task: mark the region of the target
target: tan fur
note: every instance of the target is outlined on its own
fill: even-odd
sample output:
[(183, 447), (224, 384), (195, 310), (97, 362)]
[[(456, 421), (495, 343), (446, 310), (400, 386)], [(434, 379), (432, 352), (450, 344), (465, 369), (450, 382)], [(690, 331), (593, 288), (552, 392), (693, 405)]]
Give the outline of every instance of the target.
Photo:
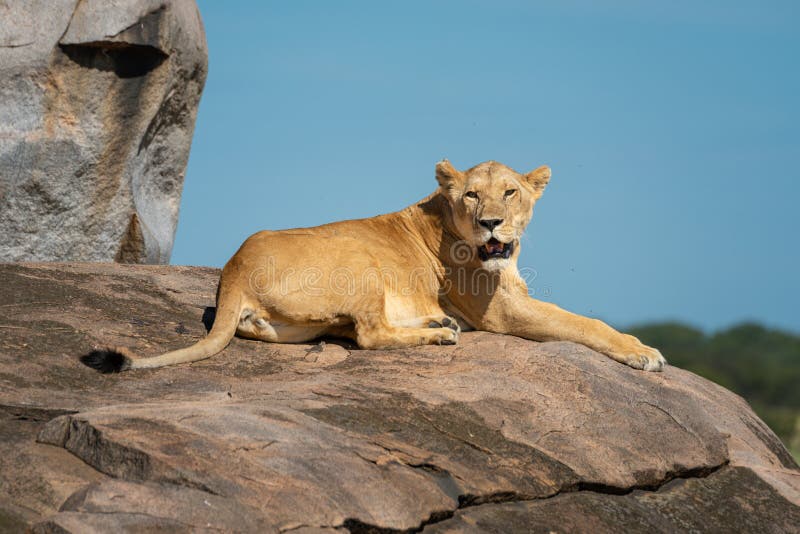
[[(539, 341), (567, 340), (581, 343), (637, 369), (660, 370), (666, 362), (659, 352), (597, 320), (569, 313), (554, 305), (532, 299), (517, 269), (521, 236), (550, 177), (550, 169), (544, 166), (522, 176), (503, 164), (488, 161), (461, 173), (445, 160), (436, 165), (437, 191), (422, 201), (398, 212), (366, 219), (342, 221), (313, 228), (279, 231), (262, 231), (248, 238), (223, 269), (218, 290), (216, 321), (208, 337), (193, 346), (156, 357), (131, 359), (130, 368), (146, 368), (200, 360), (221, 351), (234, 335), (272, 342), (305, 342), (323, 335), (349, 336), (365, 349), (391, 349), (426, 344), (451, 344), (457, 342), (461, 327), (513, 335)], [(492, 238), (514, 247), (510, 257), (481, 260), (476, 251)], [(491, 230), (478, 223), (482, 221), (503, 221)]]

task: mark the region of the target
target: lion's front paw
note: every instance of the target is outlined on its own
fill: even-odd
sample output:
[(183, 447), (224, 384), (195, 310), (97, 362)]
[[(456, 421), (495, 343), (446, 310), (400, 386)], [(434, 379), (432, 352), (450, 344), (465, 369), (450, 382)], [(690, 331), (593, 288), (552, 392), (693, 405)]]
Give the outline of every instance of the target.
[(622, 347), (610, 355), (613, 359), (637, 369), (656, 372), (661, 371), (666, 364), (666, 360), (657, 349), (647, 346), (642, 343), (635, 337), (626, 335), (626, 340)]
[(449, 317), (445, 317), (439, 321), (431, 321), (428, 326), (432, 329), (436, 330), (431, 343), (443, 345), (453, 345), (457, 343), (460, 333), (460, 328), (456, 320)]
[(428, 325), (429, 328), (447, 328), (459, 333), (461, 332), (460, 326), (455, 318), (445, 316), (441, 319), (437, 321), (431, 321)]

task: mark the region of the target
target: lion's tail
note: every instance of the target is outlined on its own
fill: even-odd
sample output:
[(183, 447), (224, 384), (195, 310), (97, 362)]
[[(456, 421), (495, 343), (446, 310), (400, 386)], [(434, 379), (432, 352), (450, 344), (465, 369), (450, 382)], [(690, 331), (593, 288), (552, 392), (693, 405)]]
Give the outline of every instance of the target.
[(81, 357), (81, 362), (103, 373), (112, 373), (132, 369), (154, 368), (176, 364), (197, 361), (208, 358), (221, 351), (226, 347), (234, 336), (238, 325), (241, 312), (241, 294), (237, 291), (233, 294), (220, 286), (216, 316), (211, 330), (208, 336), (189, 347), (173, 351), (154, 357), (138, 357), (126, 348), (119, 348), (93, 351)]

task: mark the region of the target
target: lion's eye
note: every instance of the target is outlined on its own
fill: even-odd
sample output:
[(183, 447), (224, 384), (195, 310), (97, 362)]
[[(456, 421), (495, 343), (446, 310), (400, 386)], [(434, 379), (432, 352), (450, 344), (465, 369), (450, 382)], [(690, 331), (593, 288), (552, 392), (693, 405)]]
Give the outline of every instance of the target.
[(515, 189), (510, 189), (505, 191), (505, 197), (507, 198), (512, 196), (518, 191)]
[(465, 197), (473, 199), (477, 199), (478, 197), (478, 196), (477, 192), (473, 191), (469, 191), (465, 193)]

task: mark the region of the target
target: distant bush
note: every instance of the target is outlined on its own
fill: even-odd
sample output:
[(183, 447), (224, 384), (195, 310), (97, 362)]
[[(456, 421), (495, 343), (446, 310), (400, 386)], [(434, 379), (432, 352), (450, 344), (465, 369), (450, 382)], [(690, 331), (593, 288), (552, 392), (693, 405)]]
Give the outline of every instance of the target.
[(800, 453), (800, 357), (800, 336), (750, 323), (742, 324), (709, 336), (697, 329), (681, 323), (670, 322), (644, 325), (629, 329), (631, 333), (640, 338), (644, 343), (659, 348), (671, 365), (686, 369), (713, 381), (739, 394), (747, 400), (758, 414), (792, 450), (797, 458)]

